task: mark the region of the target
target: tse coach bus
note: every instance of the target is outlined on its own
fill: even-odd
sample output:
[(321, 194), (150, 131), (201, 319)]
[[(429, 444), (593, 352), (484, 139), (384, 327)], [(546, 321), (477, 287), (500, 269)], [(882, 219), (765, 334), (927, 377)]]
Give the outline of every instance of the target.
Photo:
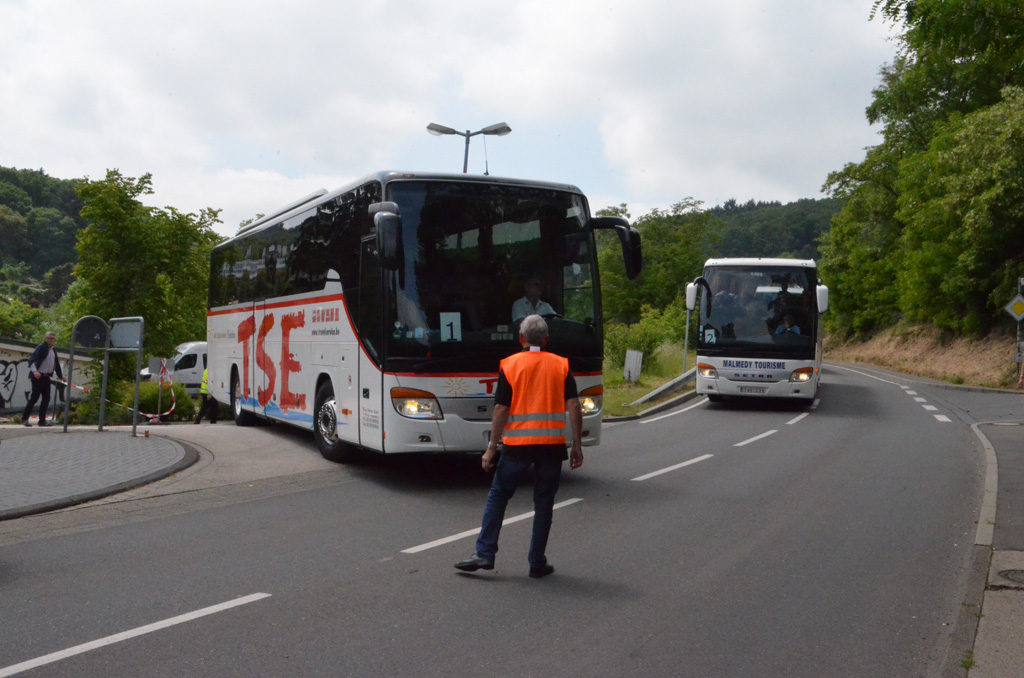
[(499, 361), (520, 349), (513, 306), (526, 295), (527, 282), (544, 303), (550, 331), (548, 349), (568, 358), (579, 387), (584, 413), (583, 445), (599, 444), (602, 418), (602, 321), (594, 230), (611, 229), (617, 233), (629, 278), (637, 276), (641, 265), (640, 234), (622, 218), (591, 218), (586, 198), (575, 186), (480, 176), (381, 172), (330, 193), (323, 190), (244, 227), (212, 252), (207, 328), (210, 391), (218, 401), (230, 403), (236, 423), (246, 425), (261, 417), (312, 430), (322, 455), (342, 462), (358, 449), (387, 453), (480, 451), (487, 445)]
[(701, 277), (687, 286), (687, 306), (691, 311), (699, 306), (696, 391), (714, 401), (730, 396), (766, 397), (811, 400), (815, 397), (820, 376), (823, 335), (820, 316), (828, 309), (828, 288), (820, 283), (815, 262), (810, 260), (780, 259), (725, 258), (707, 260)]

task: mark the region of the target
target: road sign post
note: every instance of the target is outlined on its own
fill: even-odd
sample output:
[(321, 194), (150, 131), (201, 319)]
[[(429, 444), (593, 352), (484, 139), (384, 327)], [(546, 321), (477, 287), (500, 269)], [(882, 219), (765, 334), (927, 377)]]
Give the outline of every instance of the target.
[(1021, 367), (1024, 362), (1024, 351), (1022, 351), (1022, 342), (1021, 323), (1024, 318), (1024, 278), (1018, 278), (1018, 293), (1003, 309), (1017, 321), (1016, 353), (1015, 360), (1017, 370), (1017, 374), (1021, 374)]

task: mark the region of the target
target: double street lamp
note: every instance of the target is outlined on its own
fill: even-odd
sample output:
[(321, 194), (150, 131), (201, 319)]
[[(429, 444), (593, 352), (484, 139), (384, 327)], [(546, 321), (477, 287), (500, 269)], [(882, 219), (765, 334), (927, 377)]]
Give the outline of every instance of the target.
[(427, 127), (429, 133), (436, 136), (449, 135), (457, 135), (465, 137), (464, 173), (468, 173), (468, 157), (470, 138), (480, 134), (502, 136), (509, 134), (512, 130), (506, 123), (502, 122), (485, 127), (480, 130), (473, 132), (460, 132), (452, 128), (434, 123), (430, 123)]

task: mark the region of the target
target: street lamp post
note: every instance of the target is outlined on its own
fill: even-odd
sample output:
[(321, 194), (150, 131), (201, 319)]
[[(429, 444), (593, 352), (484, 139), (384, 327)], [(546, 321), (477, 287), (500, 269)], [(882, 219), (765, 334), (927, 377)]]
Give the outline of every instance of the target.
[(487, 126), (475, 132), (460, 132), (452, 128), (434, 123), (430, 123), (427, 127), (429, 133), (436, 136), (449, 135), (456, 135), (465, 137), (464, 173), (468, 173), (468, 155), (470, 138), (479, 134), (502, 136), (509, 134), (512, 130), (506, 123), (503, 122)]

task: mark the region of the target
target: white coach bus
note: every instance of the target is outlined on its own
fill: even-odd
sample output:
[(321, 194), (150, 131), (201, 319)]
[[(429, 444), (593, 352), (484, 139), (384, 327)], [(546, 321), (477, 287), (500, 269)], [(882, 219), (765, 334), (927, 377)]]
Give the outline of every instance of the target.
[(723, 258), (707, 260), (701, 277), (687, 286), (687, 306), (692, 311), (699, 307), (697, 354), (696, 391), (714, 402), (731, 395), (812, 400), (815, 396), (820, 376), (823, 334), (821, 316), (828, 309), (828, 288), (820, 283), (814, 260)]
[(591, 218), (585, 196), (574, 186), (480, 176), (381, 172), (330, 193), (323, 190), (245, 227), (212, 251), (207, 327), (210, 391), (219, 402), (230, 403), (236, 423), (243, 426), (261, 417), (312, 430), (322, 455), (342, 462), (358, 449), (383, 452), (481, 452), (488, 440), (499, 361), (518, 350), (518, 320), (511, 311), (529, 281), (548, 305), (549, 349), (568, 358), (578, 384), (584, 411), (583, 445), (599, 444), (602, 418), (602, 321), (594, 229), (616, 230), (630, 279), (640, 273), (640, 234), (621, 218)]

